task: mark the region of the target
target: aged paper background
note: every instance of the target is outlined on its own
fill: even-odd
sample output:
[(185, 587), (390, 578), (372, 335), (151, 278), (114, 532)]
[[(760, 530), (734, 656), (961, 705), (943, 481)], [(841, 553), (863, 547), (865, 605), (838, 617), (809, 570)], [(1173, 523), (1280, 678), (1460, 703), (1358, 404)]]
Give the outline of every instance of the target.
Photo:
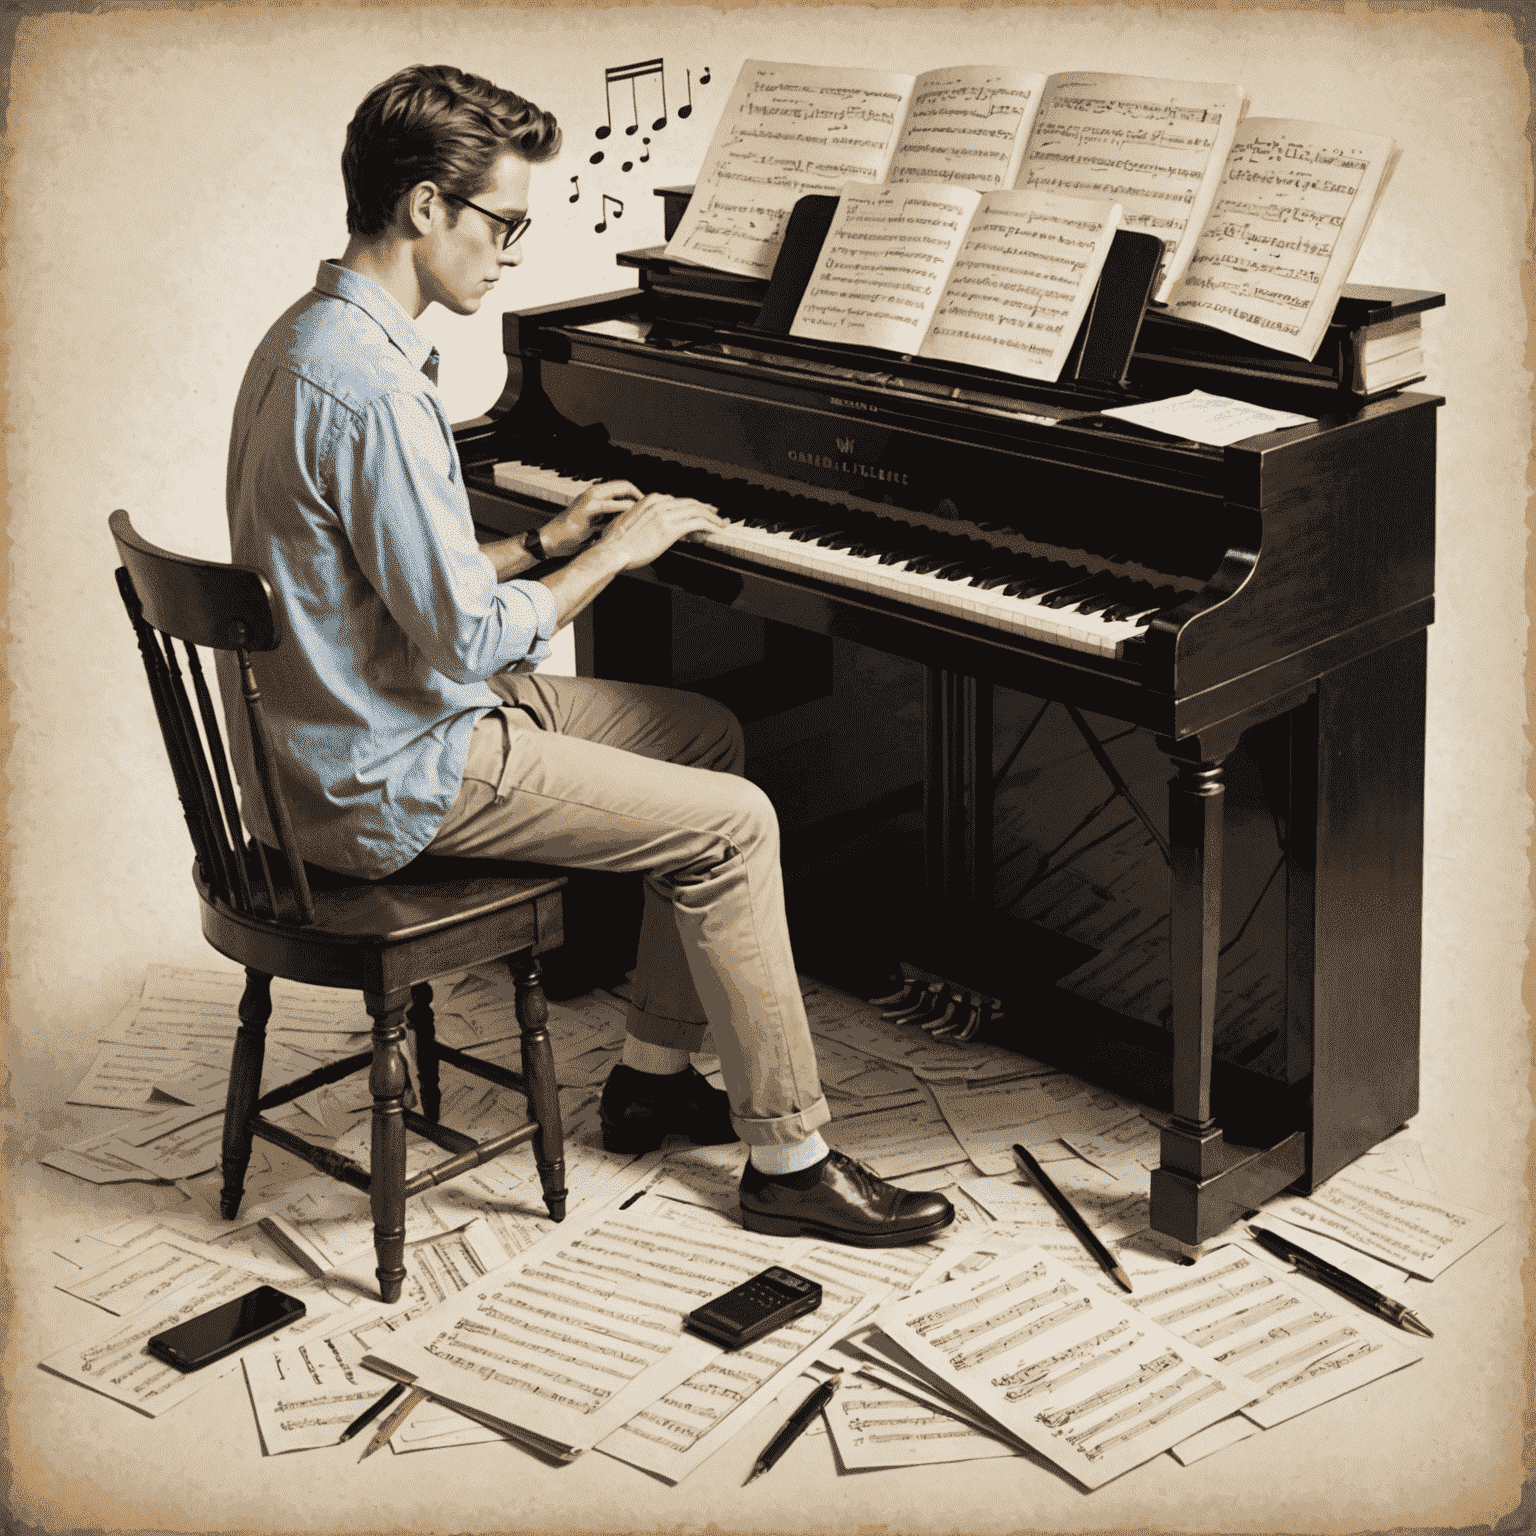
[[(1511, 17), (1501, 10), (1344, 2), (1326, 7), (1062, 5), (897, 8), (136, 5), (26, 14), (17, 21), (9, 96), (5, 290), (8, 333), (6, 461), (11, 535), (11, 1059), (14, 1103), (23, 1116), (57, 1102), (146, 961), (205, 964), (179, 814), (114, 586), (106, 513), (122, 505), (155, 543), (224, 559), (224, 446), (237, 382), (255, 341), (345, 239), (338, 155), (346, 121), (366, 89), (404, 63), (451, 61), (524, 91), (556, 112), (568, 130), (566, 154), (536, 174), (528, 258), (477, 318), (428, 315), (454, 419), (484, 411), (502, 386), (499, 311), (623, 287), (612, 254), (660, 239), (659, 185), (691, 180), (730, 82), (746, 56), (847, 62), (911, 71), (950, 61), (1005, 60), (1048, 71), (1072, 66), (1244, 83), (1258, 112), (1347, 123), (1396, 137), (1406, 152), (1355, 272), (1357, 280), (1445, 290), (1448, 307), (1427, 317), (1428, 385), (1442, 394), (1437, 625), (1432, 629), (1425, 872), (1424, 1097), (1460, 1166), (1476, 1168), (1490, 1203), (1517, 1208), (1529, 1119), (1528, 1048), (1520, 985), (1528, 920), (1524, 549), (1530, 379), (1520, 269), (1528, 218), (1527, 78)], [(1111, 1503), (1078, 1506), (1084, 1522), (1220, 1530), (1429, 1527), (1496, 1521), (1519, 1500), (1521, 1301), (1514, 1276), (1500, 1299), (1507, 1348), (1469, 1368), (1466, 1402), (1446, 1406), (1447, 1422), (1475, 1421), (1487, 1454), (1482, 1464), (1360, 1465), (1364, 1487), (1338, 1488), (1336, 1468), (1275, 1468), (1276, 1487), (1248, 1486), (1233, 1502), (1110, 1516)], [(653, 135), (652, 162), (629, 173), (586, 163), (603, 110), (603, 65), (664, 54), (673, 111), (680, 100), (673, 66), (714, 71), (690, 121)], [(1022, 1528), (1030, 1514), (945, 1506), (903, 1516), (921, 1529)], [(877, 1481), (843, 1478), (833, 1526), (889, 1523)], [(117, 1525), (113, 1491), (103, 1487), (90, 1507), (69, 1511), (81, 1525)], [(285, 1527), (232, 1491), (228, 1527)], [(628, 1529), (626, 1509), (588, 1508), (580, 1528)], [(594, 233), (602, 192), (625, 198), (624, 220)], [(172, 1508), (152, 1519), (185, 1530)]]

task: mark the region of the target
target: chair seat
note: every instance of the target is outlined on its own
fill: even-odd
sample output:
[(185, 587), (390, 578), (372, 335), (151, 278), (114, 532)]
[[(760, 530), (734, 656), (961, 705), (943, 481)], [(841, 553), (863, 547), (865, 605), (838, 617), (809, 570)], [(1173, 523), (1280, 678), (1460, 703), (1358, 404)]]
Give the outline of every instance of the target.
[(563, 938), (560, 892), (567, 880), (563, 872), (539, 866), (475, 860), (415, 861), (390, 880), (366, 881), (315, 868), (311, 892), (315, 921), (302, 925), (293, 918), (298, 906), (281, 856), (268, 856), (281, 916), (274, 922), (260, 864), (253, 852), (248, 861), (255, 911), (249, 915), (238, 912), (211, 889), (197, 863), (191, 872), (202, 906), (204, 935), (215, 948), (238, 963), (315, 984), (383, 991), (498, 958), (519, 947), (541, 952), (558, 947)]
[[(546, 867), (514, 862), (421, 856), (379, 881), (346, 875), (305, 862), (305, 871), (315, 908), (315, 922), (304, 927), (312, 936), (328, 935), (347, 942), (399, 944), (441, 929), (531, 901), (565, 886), (565, 873)], [(296, 906), (284, 859), (277, 851), (267, 850), (267, 861), (277, 893), (280, 913), (291, 914)], [(270, 921), (272, 914), (259, 860), (253, 852), (246, 860), (258, 916)]]

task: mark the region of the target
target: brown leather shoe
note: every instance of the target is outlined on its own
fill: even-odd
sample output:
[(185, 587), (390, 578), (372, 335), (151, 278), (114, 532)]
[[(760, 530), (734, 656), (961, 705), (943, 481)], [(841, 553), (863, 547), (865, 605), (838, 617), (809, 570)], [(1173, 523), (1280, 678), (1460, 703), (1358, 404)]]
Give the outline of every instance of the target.
[(952, 1224), (955, 1208), (942, 1194), (907, 1191), (880, 1179), (857, 1162), (834, 1150), (822, 1164), (819, 1181), (804, 1190), (770, 1178), (748, 1162), (738, 1191), (744, 1228), (751, 1232), (785, 1237), (810, 1236), (866, 1247), (896, 1246), (924, 1241)]

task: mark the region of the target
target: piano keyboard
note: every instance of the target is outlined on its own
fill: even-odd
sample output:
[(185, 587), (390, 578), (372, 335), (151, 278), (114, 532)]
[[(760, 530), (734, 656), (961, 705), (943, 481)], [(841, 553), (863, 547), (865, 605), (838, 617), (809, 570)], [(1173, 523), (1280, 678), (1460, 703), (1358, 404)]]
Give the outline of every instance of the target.
[[(1182, 599), (1180, 589), (1081, 564), (1024, 553), (981, 539), (816, 500), (763, 491), (745, 482), (725, 482), (709, 475), (711, 497), (681, 487), (672, 493), (697, 496), (715, 506), (731, 525), (694, 541), (750, 561), (911, 604), (925, 611), (1101, 657), (1121, 658), (1126, 643), (1143, 634), (1154, 613)], [(596, 480), (571, 476), (552, 466), (507, 460), (494, 466), (497, 487), (552, 506), (565, 507)], [(699, 474), (683, 468), (670, 482), (680, 486)]]

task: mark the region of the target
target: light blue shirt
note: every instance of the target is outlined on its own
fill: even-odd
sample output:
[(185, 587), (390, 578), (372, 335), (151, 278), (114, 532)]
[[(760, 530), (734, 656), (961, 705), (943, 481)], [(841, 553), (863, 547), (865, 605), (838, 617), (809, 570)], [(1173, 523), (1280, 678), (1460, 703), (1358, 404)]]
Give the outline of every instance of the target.
[[(303, 857), (337, 871), (382, 876), (406, 863), (432, 839), (457, 796), (475, 723), (500, 701), (484, 680), (506, 668), (528, 669), (547, 656), (557, 617), (553, 595), (538, 582), (496, 582), (493, 564), (479, 549), (450, 424), (436, 388), (437, 351), (399, 305), (376, 282), (324, 261), (314, 287), (265, 336), (246, 371), (234, 413), (226, 491), (233, 562), (261, 570), (275, 591), (280, 647), (252, 657), (278, 759), (277, 767)], [(220, 680), (249, 830), (275, 846), (250, 756), (236, 667), (221, 653)]]

